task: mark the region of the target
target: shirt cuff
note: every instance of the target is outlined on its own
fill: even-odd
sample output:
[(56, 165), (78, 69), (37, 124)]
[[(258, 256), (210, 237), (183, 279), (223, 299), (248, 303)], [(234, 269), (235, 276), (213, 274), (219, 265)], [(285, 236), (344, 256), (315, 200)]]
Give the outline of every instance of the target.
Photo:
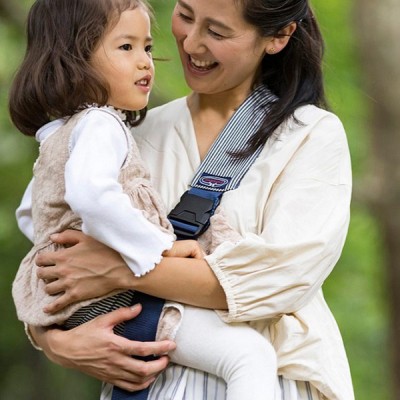
[(26, 323), (24, 323), (24, 328), (26, 335), (28, 338), (31, 344), (35, 349), (39, 351), (43, 351), (43, 349), (39, 346), (37, 344), (34, 340), (31, 334), (29, 329), (29, 325)]

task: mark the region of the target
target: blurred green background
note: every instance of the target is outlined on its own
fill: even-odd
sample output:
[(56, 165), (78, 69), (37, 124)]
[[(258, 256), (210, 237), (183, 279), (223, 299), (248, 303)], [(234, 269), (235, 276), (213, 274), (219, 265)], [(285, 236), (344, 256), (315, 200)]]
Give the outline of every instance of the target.
[[(25, 49), (24, 34), (20, 24), (33, 1), (21, 1), (11, 6), (20, 9), (20, 18), (13, 21), (0, 11), (0, 258), (2, 265), (2, 275), (0, 279), (0, 303), (3, 311), (0, 328), (0, 399), (9, 400), (29, 399), (33, 400), (98, 399), (99, 383), (74, 371), (62, 369), (48, 362), (42, 354), (32, 349), (24, 334), (22, 324), (17, 321), (10, 293), (11, 283), (20, 261), (30, 247), (29, 243), (18, 230), (14, 214), (26, 186), (31, 177), (33, 163), (37, 153), (37, 146), (35, 141), (16, 132), (9, 120), (7, 112), (7, 98), (9, 83)], [(352, 204), (352, 220), (346, 245), (339, 263), (324, 286), (325, 295), (340, 326), (350, 362), (357, 400), (387, 400), (391, 398), (390, 393), (388, 350), (388, 314), (385, 293), (385, 277), (383, 244), (378, 225), (360, 197)], [(365, 172), (369, 148), (366, 123), (367, 110), (366, 99), (359, 76), (360, 65), (353, 29), (351, 2), (344, 0), (314, 0), (312, 3), (317, 14), (326, 40), (326, 52), (325, 67), (327, 91), (331, 107), (341, 118), (346, 128), (351, 149), (355, 184), (362, 179)], [(170, 59), (157, 64), (157, 83), (152, 96), (151, 105), (159, 104), (187, 93), (174, 43), (170, 33), (170, 18), (174, 0), (152, 0), (159, 26), (154, 29), (155, 45), (154, 56)]]

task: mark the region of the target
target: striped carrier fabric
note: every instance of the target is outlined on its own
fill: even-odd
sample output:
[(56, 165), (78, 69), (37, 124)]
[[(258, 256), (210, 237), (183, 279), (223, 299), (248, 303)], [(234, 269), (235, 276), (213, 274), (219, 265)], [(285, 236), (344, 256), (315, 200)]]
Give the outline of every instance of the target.
[[(98, 316), (105, 314), (122, 307), (128, 307), (132, 305), (134, 294), (134, 290), (130, 290), (109, 297), (93, 303), (87, 306), (83, 307), (76, 312), (63, 324), (66, 329), (71, 329), (95, 318)], [(122, 335), (124, 326), (123, 322), (114, 328), (114, 332), (117, 334)]]

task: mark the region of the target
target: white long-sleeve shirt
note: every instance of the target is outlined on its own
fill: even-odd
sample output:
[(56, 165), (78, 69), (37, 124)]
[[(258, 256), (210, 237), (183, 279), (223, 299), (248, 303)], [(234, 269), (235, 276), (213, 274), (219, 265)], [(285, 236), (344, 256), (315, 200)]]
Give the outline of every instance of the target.
[[(313, 106), (303, 106), (294, 113), (301, 124), (287, 123), (267, 143), (258, 158), (246, 174), (237, 189), (223, 194), (221, 203), (230, 225), (245, 238), (238, 244), (222, 244), (206, 259), (224, 288), (229, 309), (219, 314), (228, 322), (247, 321), (256, 329), (271, 340), (277, 353), (279, 373), (286, 379), (308, 381), (330, 400), (350, 400), (354, 398), (349, 367), (339, 329), (323, 297), (321, 286), (334, 267), (341, 253), (349, 225), (351, 190), (351, 166), (347, 140), (342, 124), (335, 115)], [(184, 97), (150, 111), (143, 125), (133, 132), (142, 156), (149, 168), (153, 184), (165, 202), (168, 210), (173, 208), (188, 186), (201, 162), (190, 112)], [(191, 369), (182, 375), (172, 365), (165, 375), (169, 377), (165, 382), (160, 378), (151, 392), (155, 394), (175, 388), (177, 393), (184, 393), (172, 399), (202, 399), (207, 390), (200, 388), (206, 380), (210, 388), (217, 384), (214, 377), (201, 377)]]
[[(173, 236), (164, 233), (156, 226), (148, 221), (141, 210), (133, 207), (127, 194), (123, 192), (122, 187), (118, 180), (121, 168), (124, 164), (128, 153), (127, 133), (123, 129), (113, 113), (109, 108), (93, 108), (88, 110), (86, 114), (77, 124), (72, 132), (70, 144), (70, 156), (65, 168), (65, 199), (69, 206), (82, 220), (82, 231), (119, 252), (130, 267), (133, 273), (138, 276), (142, 275), (154, 268), (156, 264), (160, 262), (162, 252), (172, 246)], [(32, 181), (25, 192), (21, 205), (16, 211), (19, 227), (29, 239), (33, 242), (34, 234), (30, 210)], [(35, 136), (41, 144), (63, 124), (65, 120), (56, 120), (44, 126)]]

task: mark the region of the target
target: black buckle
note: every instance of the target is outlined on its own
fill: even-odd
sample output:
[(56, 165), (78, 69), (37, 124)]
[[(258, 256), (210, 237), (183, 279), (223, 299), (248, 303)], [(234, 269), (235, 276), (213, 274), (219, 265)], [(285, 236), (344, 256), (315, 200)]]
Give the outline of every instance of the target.
[(181, 197), (179, 202), (169, 214), (168, 217), (174, 228), (175, 233), (179, 239), (195, 239), (203, 233), (208, 228), (210, 221), (210, 219), (219, 203), (219, 196), (211, 196), (208, 198), (203, 197), (190, 193), (190, 191), (186, 191)]

